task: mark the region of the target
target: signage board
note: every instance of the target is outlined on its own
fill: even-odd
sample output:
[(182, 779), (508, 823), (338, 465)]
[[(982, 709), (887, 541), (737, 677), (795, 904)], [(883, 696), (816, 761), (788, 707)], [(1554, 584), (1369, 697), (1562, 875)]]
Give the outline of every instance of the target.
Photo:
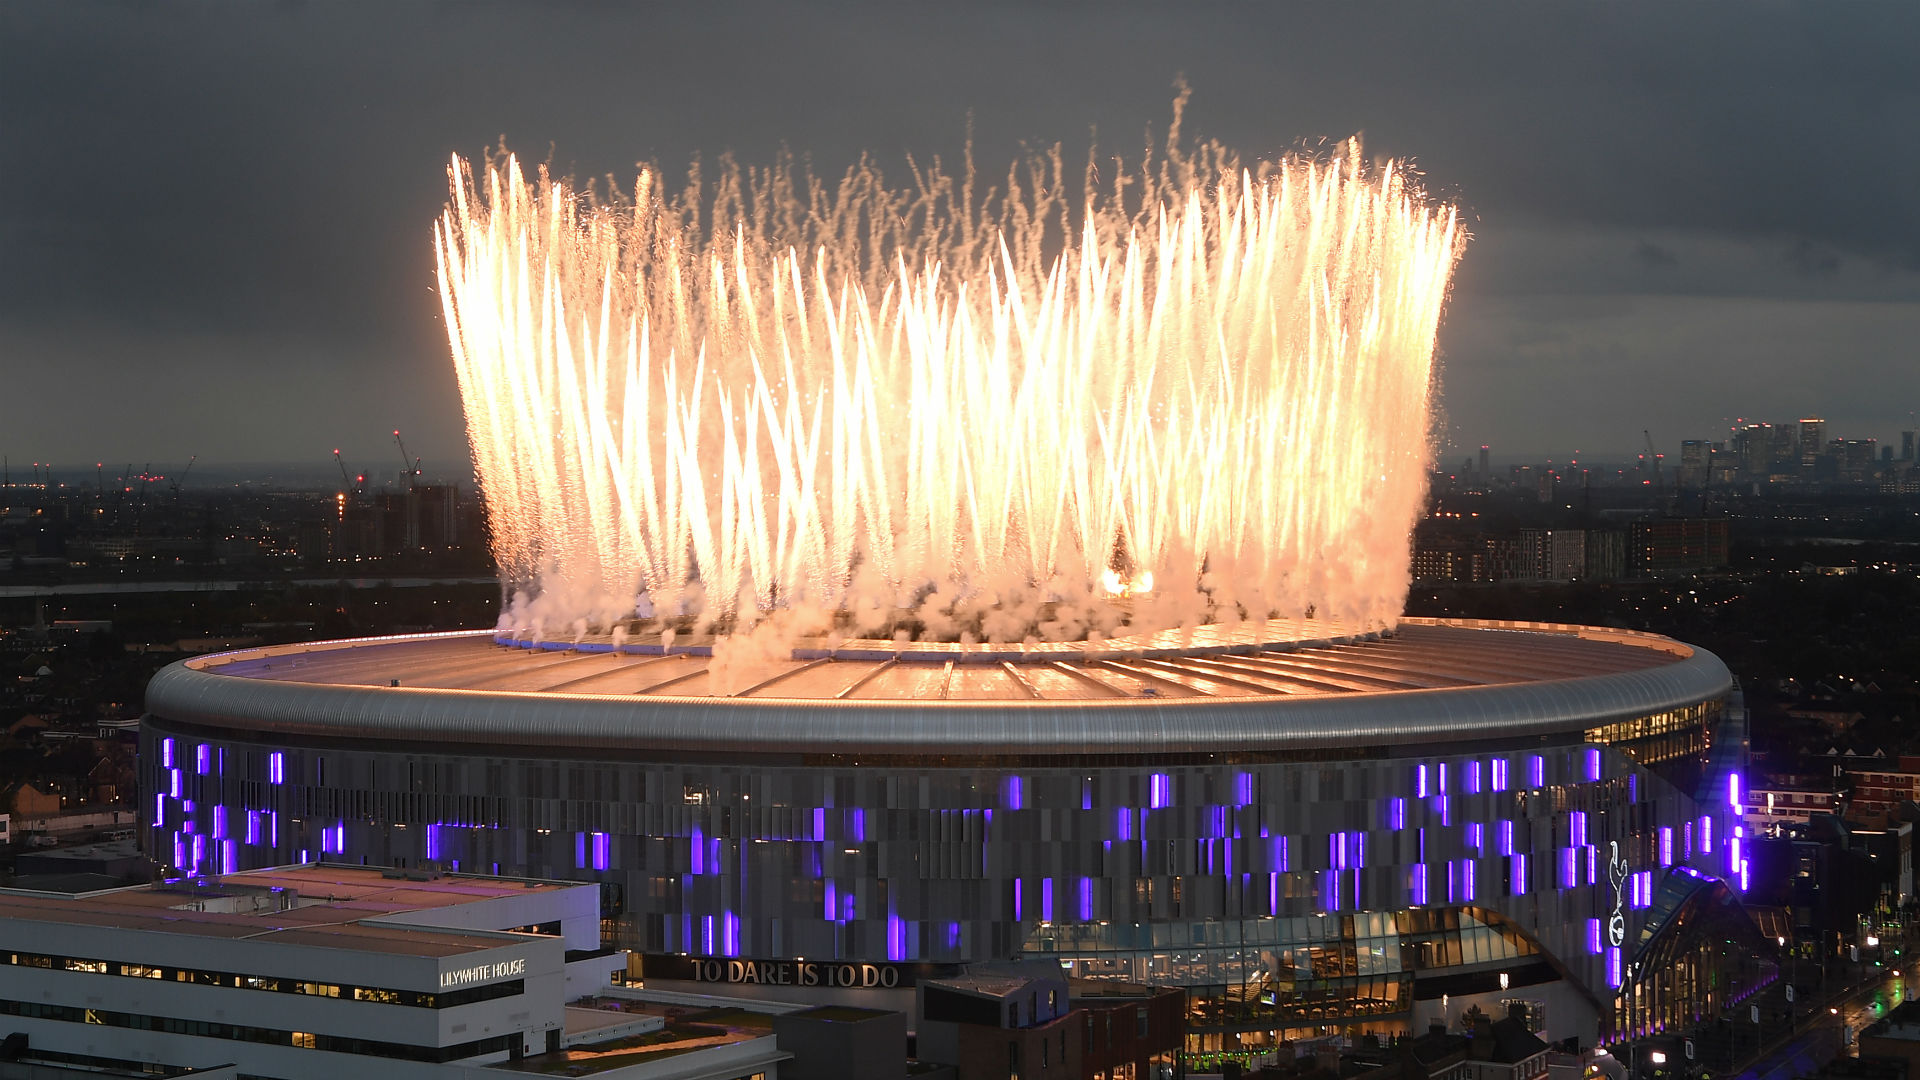
[(526, 975), (527, 961), (524, 957), (512, 960), (483, 964), (455, 970), (441, 972), (439, 976), (439, 988), (443, 990), (458, 989)]
[(920, 980), (947, 976), (960, 971), (957, 965), (891, 963), (856, 961), (704, 957), (673, 954), (645, 954), (641, 957), (643, 978), (675, 980), (701, 983), (839, 989), (894, 989), (915, 987)]

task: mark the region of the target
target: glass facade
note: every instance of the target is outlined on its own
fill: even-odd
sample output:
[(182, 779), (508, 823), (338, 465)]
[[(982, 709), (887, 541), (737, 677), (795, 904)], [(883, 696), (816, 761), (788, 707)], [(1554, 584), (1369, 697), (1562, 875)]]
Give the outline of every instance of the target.
[(1704, 705), (1516, 742), (1358, 748), (1346, 752), (1147, 761), (1112, 756), (988, 761), (803, 759), (793, 755), (675, 761), (583, 749), (358, 743), (208, 730), (150, 717), (142, 730), (151, 850), (186, 873), (218, 873), (302, 861), (348, 861), (602, 882), (609, 944), (653, 954), (947, 963), (1046, 953), (1070, 962), (1077, 973), (1191, 987), (1198, 1040), (1231, 1048), (1301, 1033), (1404, 1032), (1422, 995), (1490, 992), (1493, 978), (1571, 981), (1605, 1024), (1653, 900), (1653, 875), (1675, 865), (1722, 875), (1736, 809), (1725, 800), (1696, 806), (1687, 786), (1719, 705)]

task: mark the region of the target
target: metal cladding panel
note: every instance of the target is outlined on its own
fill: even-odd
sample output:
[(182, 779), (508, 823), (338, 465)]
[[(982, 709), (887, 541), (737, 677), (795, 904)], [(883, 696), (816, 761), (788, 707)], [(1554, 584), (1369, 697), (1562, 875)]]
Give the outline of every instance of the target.
[(1167, 751), (1185, 753), (1309, 749), (1433, 742), (1461, 737), (1498, 738), (1564, 732), (1722, 697), (1731, 689), (1731, 673), (1715, 655), (1696, 649), (1672, 662), (1638, 670), (1494, 685), (1293, 697), (1055, 701), (957, 701), (769, 700), (710, 697), (609, 696), (324, 684), (237, 677), (177, 663), (157, 674), (146, 691), (148, 711), (171, 721), (237, 729), (336, 737), (692, 751), (759, 749), (775, 753), (910, 754), (944, 753), (1069, 755)]

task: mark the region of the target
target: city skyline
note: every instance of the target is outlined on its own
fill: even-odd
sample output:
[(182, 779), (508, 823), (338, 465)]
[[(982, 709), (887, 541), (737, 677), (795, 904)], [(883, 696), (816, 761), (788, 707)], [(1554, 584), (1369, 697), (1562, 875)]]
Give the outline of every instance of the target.
[[(810, 17), (745, 6), (724, 19), (674, 11), (401, 8), (376, 17), (313, 8), (202, 8), (164, 16), (130, 9), (15, 7), (0, 16), (0, 95), (13, 104), (8, 144), (21, 164), (0, 178), (0, 343), (14, 380), (0, 412), (8, 455), (24, 460), (322, 461), (336, 445), (376, 459), (396, 426), (428, 461), (464, 456), (463, 426), (432, 289), (430, 225), (444, 193), (444, 161), (497, 143), (547, 149), (563, 170), (630, 181), (634, 162), (736, 153), (749, 162), (788, 146), (831, 176), (868, 150), (895, 177), (907, 157), (958, 159), (970, 122), (981, 162), (1056, 141), (1078, 163), (1094, 127), (1103, 151), (1137, 159), (1144, 129), (1164, 134), (1176, 76), (1194, 87), (1187, 130), (1269, 155), (1362, 133), (1370, 155), (1411, 159), (1436, 194), (1461, 206), (1473, 234), (1439, 338), (1441, 442), (1508, 447), (1515, 458), (1633, 453), (1645, 428), (1662, 446), (1714, 435), (1732, 421), (1729, 389), (1746, 415), (1823, 415), (1835, 429), (1891, 441), (1920, 401), (1908, 344), (1920, 334), (1920, 222), (1909, 198), (1920, 138), (1895, 120), (1913, 99), (1900, 50), (1920, 16), (1894, 5), (1804, 8), (1581, 11), (1493, 5), (1466, 12), (1137, 8), (1096, 20), (1071, 7), (903, 13), (853, 6)], [(510, 55), (514, 76), (499, 79), (469, 57)], [(631, 41), (674, 41), (643, 56)]]

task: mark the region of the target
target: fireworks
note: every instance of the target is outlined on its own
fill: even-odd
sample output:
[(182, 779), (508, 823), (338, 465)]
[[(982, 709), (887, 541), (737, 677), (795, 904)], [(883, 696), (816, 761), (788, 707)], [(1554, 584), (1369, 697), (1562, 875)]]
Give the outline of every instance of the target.
[(1215, 144), (1184, 155), (1172, 139), (1165, 153), (1127, 171), (1106, 163), (1073, 182), (1056, 152), (1019, 162), (998, 185), (925, 167), (900, 191), (864, 162), (831, 186), (783, 161), (765, 169), (723, 168), (668, 196), (650, 169), (625, 193), (589, 195), (507, 157), (478, 171), (454, 159), (451, 204), (436, 229), (439, 287), (497, 558), (514, 595), (502, 623), (578, 633), (656, 615), (738, 630), (775, 611), (829, 613), (853, 630), (1022, 641), (1310, 612), (1377, 626), (1397, 619), (1408, 583), (1408, 534), (1425, 489), (1430, 368), (1437, 324), (1462, 237), (1451, 208), (1428, 206), (1396, 166), (1364, 167), (1357, 152), (1247, 166)]

